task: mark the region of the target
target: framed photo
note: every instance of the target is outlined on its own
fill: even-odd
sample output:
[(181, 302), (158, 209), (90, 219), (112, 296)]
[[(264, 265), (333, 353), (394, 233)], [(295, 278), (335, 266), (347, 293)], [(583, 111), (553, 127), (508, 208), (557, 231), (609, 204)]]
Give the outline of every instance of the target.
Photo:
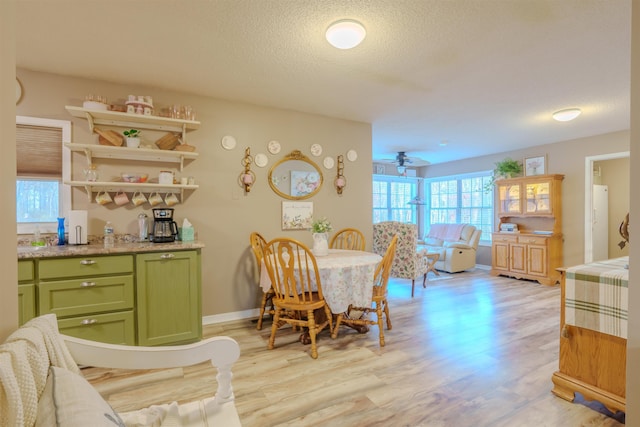
[(526, 157), (524, 160), (525, 176), (545, 175), (546, 171), (546, 153), (545, 155), (533, 157)]
[(313, 215), (313, 202), (290, 202), (282, 202), (282, 230), (306, 230), (311, 228)]
[(291, 171), (290, 190), (290, 195), (296, 197), (305, 196), (314, 192), (320, 184), (321, 180), (319, 172), (295, 171)]

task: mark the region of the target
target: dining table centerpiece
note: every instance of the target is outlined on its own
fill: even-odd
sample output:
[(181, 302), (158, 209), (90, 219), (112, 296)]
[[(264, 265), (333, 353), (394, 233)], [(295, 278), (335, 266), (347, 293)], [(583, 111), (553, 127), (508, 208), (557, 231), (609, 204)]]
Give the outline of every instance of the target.
[(313, 221), (311, 229), (313, 234), (313, 247), (312, 251), (315, 256), (325, 256), (329, 254), (328, 233), (332, 230), (332, 226), (326, 217)]

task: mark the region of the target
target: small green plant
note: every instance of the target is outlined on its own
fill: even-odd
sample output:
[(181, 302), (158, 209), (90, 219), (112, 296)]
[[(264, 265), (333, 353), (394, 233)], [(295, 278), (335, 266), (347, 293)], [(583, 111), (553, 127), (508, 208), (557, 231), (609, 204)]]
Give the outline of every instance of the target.
[(333, 229), (331, 224), (325, 216), (324, 218), (317, 220), (313, 221), (312, 226), (312, 231), (315, 233), (324, 233), (329, 232)]
[(508, 157), (503, 160), (495, 163), (495, 167), (493, 175), (491, 180), (485, 187), (485, 192), (491, 192), (496, 180), (502, 178), (510, 178), (522, 175), (523, 170), (523, 166), (521, 162), (512, 159)]
[(129, 138), (135, 138), (140, 136), (141, 132), (140, 130), (135, 129), (131, 129), (123, 132), (124, 136), (128, 137)]

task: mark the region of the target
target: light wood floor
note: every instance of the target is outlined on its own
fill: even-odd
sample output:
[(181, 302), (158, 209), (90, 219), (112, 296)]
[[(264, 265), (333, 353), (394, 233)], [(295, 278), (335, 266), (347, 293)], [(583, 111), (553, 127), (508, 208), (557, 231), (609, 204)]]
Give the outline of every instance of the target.
[[(379, 348), (376, 326), (366, 335), (341, 327), (338, 339), (332, 340), (326, 330), (319, 337), (319, 359), (309, 357), (309, 347), (298, 342), (299, 333), (286, 328), (278, 331), (275, 350), (266, 350), (271, 322), (266, 320), (262, 331), (256, 331), (254, 322), (248, 320), (205, 326), (205, 335), (229, 335), (241, 345), (241, 357), (234, 369), (233, 383), (238, 411), (244, 426), (427, 426), (431, 427), (502, 426), (620, 426), (618, 422), (582, 405), (562, 400), (551, 393), (551, 375), (558, 368), (559, 287), (548, 287), (532, 282), (489, 276), (486, 271), (476, 270), (429, 282), (426, 290), (417, 285), (415, 298), (410, 299), (410, 280), (390, 280), (390, 305), (393, 329), (385, 332), (387, 346)], [(191, 368), (137, 373), (86, 368), (84, 374), (119, 412), (173, 400), (186, 401), (207, 397), (214, 389), (215, 375), (211, 367), (205, 364)]]

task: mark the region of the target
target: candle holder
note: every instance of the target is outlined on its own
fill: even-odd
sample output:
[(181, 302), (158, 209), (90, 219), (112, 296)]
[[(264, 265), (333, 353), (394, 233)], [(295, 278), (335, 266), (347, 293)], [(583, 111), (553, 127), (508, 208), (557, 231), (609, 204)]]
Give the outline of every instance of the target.
[(248, 146), (245, 150), (245, 154), (243, 159), (241, 163), (243, 164), (244, 168), (243, 172), (239, 176), (238, 181), (240, 186), (244, 188), (245, 194), (250, 192), (253, 184), (255, 183), (256, 179), (255, 172), (251, 171), (250, 166), (253, 161), (253, 158), (250, 154), (250, 149)]
[(346, 185), (346, 179), (343, 174), (344, 167), (344, 163), (343, 156), (339, 155), (337, 158), (337, 175), (334, 181), (334, 184), (336, 188), (337, 194), (341, 195), (343, 190)]

